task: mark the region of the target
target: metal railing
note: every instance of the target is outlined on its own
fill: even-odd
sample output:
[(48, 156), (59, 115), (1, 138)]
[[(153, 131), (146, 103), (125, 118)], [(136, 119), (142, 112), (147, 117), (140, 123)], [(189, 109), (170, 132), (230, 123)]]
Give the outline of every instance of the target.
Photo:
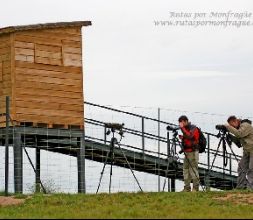
[[(132, 150), (140, 151), (144, 154), (152, 154), (158, 157), (167, 158), (170, 154), (170, 150), (167, 146), (167, 152), (165, 153), (159, 152), (160, 149), (156, 150), (152, 150), (146, 149), (145, 144), (146, 140), (153, 140), (158, 142), (163, 143), (170, 147), (171, 142), (169, 131), (166, 136), (161, 136), (159, 132), (156, 132), (160, 135), (149, 133), (145, 131), (145, 127), (146, 121), (151, 121), (157, 123), (159, 128), (161, 123), (166, 126), (170, 125), (175, 126), (175, 124), (153, 118), (130, 112), (124, 111), (110, 107), (105, 106), (96, 104), (89, 102), (84, 102), (86, 106), (90, 106), (110, 111), (110, 112), (121, 113), (124, 117), (124, 115), (128, 115), (141, 120), (141, 128), (138, 130), (124, 127), (124, 133), (133, 135), (136, 137), (141, 138), (141, 145), (135, 146), (127, 144), (122, 144), (123, 146)], [(207, 141), (207, 145), (206, 152), (201, 155), (206, 154), (206, 162), (199, 162), (199, 165), (204, 168), (209, 172), (211, 168), (212, 163), (211, 158), (215, 156), (220, 159), (220, 163), (222, 163), (221, 160), (228, 160), (227, 166), (222, 165), (218, 163), (213, 165), (212, 168), (221, 173), (226, 173), (230, 175), (234, 175), (237, 173), (236, 169), (233, 169), (233, 162), (237, 163), (241, 156), (237, 155), (235, 159), (233, 153), (227, 151), (224, 159), (224, 151), (217, 151), (217, 146), (213, 147), (211, 146), (212, 139), (218, 143), (219, 139), (216, 134), (214, 134), (207, 132), (203, 132), (206, 137)], [(90, 118), (85, 118), (85, 123), (100, 127), (104, 129), (104, 134), (106, 133), (105, 122)], [(98, 141), (102, 143), (110, 143), (106, 140), (106, 136), (105, 134), (103, 138), (88, 136), (85, 137)], [(178, 153), (182, 149), (177, 145), (176, 152)], [(183, 157), (179, 157), (179, 161), (181, 162), (183, 161)]]

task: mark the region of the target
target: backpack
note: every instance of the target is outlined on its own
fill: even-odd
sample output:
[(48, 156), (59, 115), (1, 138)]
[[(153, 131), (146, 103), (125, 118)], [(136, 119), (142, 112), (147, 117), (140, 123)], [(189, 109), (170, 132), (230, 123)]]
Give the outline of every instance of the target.
[(206, 138), (200, 128), (197, 128), (199, 132), (199, 153), (201, 153), (205, 152), (207, 144), (207, 142)]
[(252, 124), (252, 121), (248, 119), (243, 119), (245, 120), (241, 120), (241, 123), (247, 123)]

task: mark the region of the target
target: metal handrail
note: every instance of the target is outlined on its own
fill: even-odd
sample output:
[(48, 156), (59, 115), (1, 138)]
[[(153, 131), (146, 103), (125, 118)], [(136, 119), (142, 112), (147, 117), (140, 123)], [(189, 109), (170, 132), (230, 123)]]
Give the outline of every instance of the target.
[[(164, 121), (149, 117), (138, 114), (133, 113), (125, 111), (124, 111), (117, 109), (106, 106), (93, 103), (85, 101), (84, 100), (84, 104), (85, 104), (93, 106), (100, 108), (107, 109), (105, 110), (110, 110), (116, 112), (125, 114), (140, 118), (142, 118), (156, 122), (157, 122), (168, 125), (177, 126), (176, 124), (172, 123), (171, 123)], [(203, 130), (203, 133), (208, 135), (216, 137), (218, 135), (214, 134), (213, 134), (209, 132), (204, 132)]]
[[(160, 157), (161, 156), (170, 156), (168, 152), (166, 154), (159, 152), (152, 151), (145, 149), (145, 139), (155, 140), (156, 141), (169, 144), (171, 143), (171, 139), (168, 138), (168, 136), (166, 137), (145, 132), (144, 125), (144, 120), (150, 120), (162, 124), (176, 126), (175, 124), (149, 117), (137, 114), (130, 112), (124, 111), (106, 106), (96, 104), (89, 102), (84, 102), (84, 104), (104, 109), (111, 111), (128, 115), (142, 119), (141, 121), (142, 123), (141, 127), (142, 126), (141, 130), (137, 130), (124, 127), (123, 130), (127, 133), (140, 137), (142, 137), (142, 146), (141, 148), (135, 147), (128, 145), (124, 145), (129, 148), (142, 151), (144, 153), (149, 153), (156, 154)], [(207, 149), (207, 157), (208, 159), (206, 164), (202, 163), (198, 163), (201, 165), (205, 166), (209, 171), (210, 167), (210, 156), (212, 155), (216, 155), (220, 157), (224, 156), (222, 151), (218, 151), (210, 148), (210, 137), (214, 137), (218, 139), (217, 135), (209, 132), (206, 132), (202, 131), (207, 137), (208, 144)], [(232, 158), (233, 154), (227, 151), (226, 158), (229, 159), (230, 164), (229, 169), (227, 169), (223, 166), (217, 166), (213, 165), (213, 168), (219, 169), (223, 171), (223, 172), (228, 171), (231, 175), (236, 172), (232, 169), (232, 161), (236, 161), (236, 158)], [(96, 126), (100, 126), (105, 128), (105, 122), (100, 121), (88, 118), (85, 118), (85, 122), (88, 123), (92, 124)], [(242, 157), (238, 155), (237, 155), (236, 156), (238, 160)], [(100, 140), (104, 142), (105, 143), (107, 143), (106, 139)], [(178, 144), (175, 145), (179, 146)]]
[[(144, 137), (150, 139), (160, 141), (164, 143), (167, 143), (167, 138), (151, 134), (150, 133), (144, 132)], [(103, 127), (105, 126), (105, 122), (103, 122), (91, 119), (85, 118), (85, 122), (90, 124), (97, 125)], [(124, 132), (129, 133), (140, 137), (142, 136), (141, 131), (136, 130), (127, 128), (124, 128), (123, 131), (126, 131)], [(216, 150), (212, 149), (210, 149), (210, 153), (213, 154), (217, 153), (216, 152)], [(217, 156), (223, 156), (222, 151), (218, 151)], [(136, 149), (141, 150), (143, 149), (135, 147)], [(227, 153), (229, 156), (233, 154), (231, 153)], [(240, 158), (242, 156), (237, 155), (236, 156)], [(157, 152), (152, 152), (155, 153), (159, 153)], [(179, 144), (176, 145), (179, 146)], [(161, 152), (160, 154), (162, 154)], [(148, 136), (145, 136), (146, 135)], [(171, 142), (171, 139), (170, 140)], [(167, 154), (166, 155), (167, 157)]]
[[(139, 131), (134, 129), (126, 128), (124, 126), (123, 131), (124, 131), (128, 133), (134, 134), (138, 136), (146, 135), (148, 136), (144, 136), (150, 139), (162, 141), (162, 142), (167, 143), (167, 138), (156, 135), (150, 133)], [(93, 119), (85, 118), (85, 122), (87, 122), (91, 124), (103, 126), (105, 125), (105, 122), (98, 121)]]

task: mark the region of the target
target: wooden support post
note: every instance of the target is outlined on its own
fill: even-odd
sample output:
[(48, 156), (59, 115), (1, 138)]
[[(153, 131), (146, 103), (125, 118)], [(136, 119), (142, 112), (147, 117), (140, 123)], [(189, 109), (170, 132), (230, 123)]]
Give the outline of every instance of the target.
[(78, 193), (86, 193), (85, 174), (85, 144), (84, 137), (80, 137), (82, 138), (77, 138), (78, 146), (77, 156), (78, 170)]
[(14, 136), (14, 173), (14, 189), (15, 193), (23, 193), (23, 151), (22, 147), (21, 134), (19, 133), (15, 133)]

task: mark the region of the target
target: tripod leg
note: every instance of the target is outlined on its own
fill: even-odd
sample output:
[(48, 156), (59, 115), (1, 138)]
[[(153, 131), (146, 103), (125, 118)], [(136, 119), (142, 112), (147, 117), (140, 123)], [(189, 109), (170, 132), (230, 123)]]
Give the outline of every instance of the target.
[(227, 165), (228, 161), (227, 153), (226, 146), (226, 140), (224, 139), (222, 143), (223, 145), (222, 144), (223, 148), (223, 172), (224, 174), (224, 170)]
[[(166, 169), (166, 173), (163, 186), (163, 192), (164, 192), (167, 178), (168, 178), (168, 172), (170, 163), (168, 158), (167, 168)], [(168, 181), (169, 181), (170, 180), (168, 180)]]
[[(168, 158), (167, 168), (166, 169), (166, 173), (163, 186), (163, 192), (164, 192), (167, 178), (168, 178), (168, 172), (170, 163)], [(169, 181), (170, 180), (168, 180), (168, 181)]]
[[(111, 193), (111, 189), (112, 175), (112, 169), (114, 157), (114, 153), (112, 149), (111, 155), (111, 159), (110, 172), (110, 176), (109, 189), (109, 193)], [(115, 146), (111, 147), (114, 148), (114, 147)]]
[(221, 138), (218, 144), (218, 148), (216, 150), (213, 161), (212, 162), (212, 166), (211, 164), (210, 170), (212, 170), (214, 163), (216, 158), (221, 144), (223, 140)]
[(136, 176), (135, 175), (131, 166), (127, 159), (127, 157), (126, 157), (124, 152), (119, 144), (118, 145), (124, 157), (125, 161), (126, 161), (128, 166), (131, 171), (131, 172), (133, 175), (141, 191), (142, 193), (143, 191)]
[(105, 168), (105, 166), (106, 166), (109, 155), (111, 152), (111, 150), (107, 152), (106, 159), (105, 161), (102, 169), (100, 178), (98, 187), (96, 193), (97, 194), (99, 190), (101, 183)]
[[(169, 182), (168, 176), (169, 168), (170, 164), (169, 159), (168, 157), (168, 161), (166, 171), (166, 175), (164, 180), (163, 191), (164, 192), (167, 179), (168, 179)], [(172, 145), (173, 150), (174, 149), (173, 146), (174, 146), (174, 142)], [(170, 190), (170, 189), (169, 188), (169, 190)]]

